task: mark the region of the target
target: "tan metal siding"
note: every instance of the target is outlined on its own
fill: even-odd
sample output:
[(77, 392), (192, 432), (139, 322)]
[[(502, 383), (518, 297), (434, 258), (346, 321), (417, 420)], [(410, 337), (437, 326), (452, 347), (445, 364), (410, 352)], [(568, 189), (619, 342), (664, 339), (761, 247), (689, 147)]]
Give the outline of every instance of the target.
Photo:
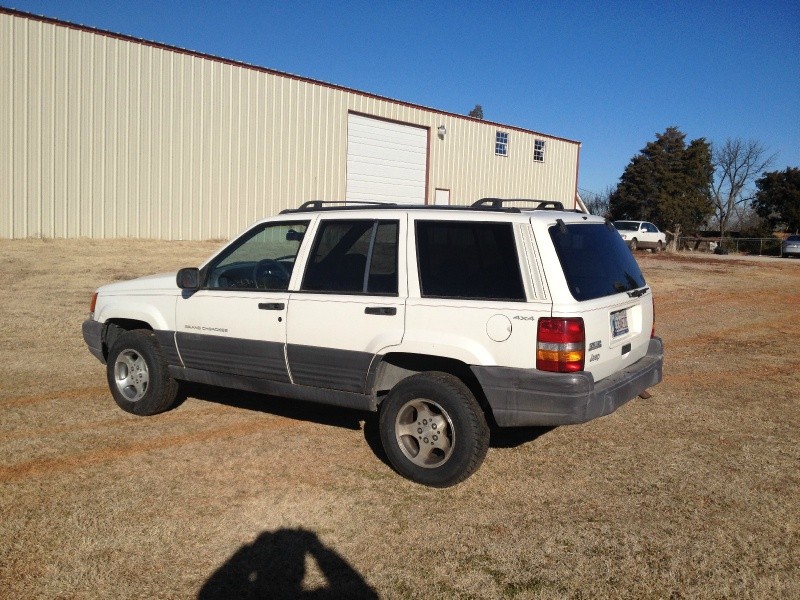
[[(435, 187), (451, 190), (451, 203), (465, 204), (485, 196), (534, 197), (559, 200), (573, 207), (577, 173), (578, 143), (463, 118), (303, 79), (65, 25), (0, 11), (0, 237), (130, 237), (176, 239), (229, 238), (253, 221), (309, 199), (341, 199), (345, 197), (348, 112), (356, 112), (431, 129), (426, 197), (432, 203)], [(498, 128), (509, 132), (509, 157), (494, 156), (494, 137)], [(545, 164), (533, 163), (533, 139), (547, 140)], [(448, 129), (444, 141), (435, 131), (443, 123)]]

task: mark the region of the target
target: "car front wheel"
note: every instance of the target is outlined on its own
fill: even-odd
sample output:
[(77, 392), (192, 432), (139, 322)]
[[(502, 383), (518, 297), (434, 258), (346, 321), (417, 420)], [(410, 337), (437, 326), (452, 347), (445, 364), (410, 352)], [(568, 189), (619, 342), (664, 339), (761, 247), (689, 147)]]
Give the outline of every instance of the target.
[(406, 378), (395, 386), (381, 405), (379, 424), (382, 445), (391, 463), (400, 474), (415, 482), (432, 487), (449, 487), (466, 479), (481, 465), (487, 453), (489, 442), (489, 430), (483, 411), (469, 388), (453, 375), (437, 372), (425, 372)]
[(127, 412), (143, 416), (155, 415), (171, 408), (177, 398), (178, 384), (170, 375), (159, 345), (152, 331), (144, 330), (133, 330), (122, 333), (112, 344), (107, 359), (107, 378), (112, 395), (119, 406)]

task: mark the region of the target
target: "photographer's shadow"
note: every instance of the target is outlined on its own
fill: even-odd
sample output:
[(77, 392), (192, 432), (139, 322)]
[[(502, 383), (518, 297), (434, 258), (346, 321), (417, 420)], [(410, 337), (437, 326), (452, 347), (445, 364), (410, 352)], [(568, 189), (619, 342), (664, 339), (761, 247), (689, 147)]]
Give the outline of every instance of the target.
[[(198, 600), (285, 598), (318, 599), (351, 598), (364, 598), (377, 599), (378, 595), (352, 567), (340, 556), (321, 542), (315, 533), (302, 529), (281, 529), (273, 533), (264, 531), (253, 543), (243, 546), (205, 582), (198, 595)], [(306, 576), (306, 561), (313, 558), (327, 582), (327, 586), (304, 590), (303, 582)]]

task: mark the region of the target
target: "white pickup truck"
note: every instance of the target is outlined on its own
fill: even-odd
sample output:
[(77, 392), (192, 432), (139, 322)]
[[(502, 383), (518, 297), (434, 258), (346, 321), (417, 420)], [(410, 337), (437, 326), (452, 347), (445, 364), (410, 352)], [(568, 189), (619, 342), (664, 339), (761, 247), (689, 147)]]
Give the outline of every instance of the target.
[(530, 211), (497, 199), (485, 199), (470, 207), (433, 207), (311, 202), (256, 223), (197, 268), (106, 285), (95, 292), (82, 332), (90, 351), (106, 366), (111, 393), (123, 411), (150, 416), (173, 407), (181, 380), (378, 412), (383, 448), (399, 473), (421, 484), (440, 487), (455, 485), (479, 467), (489, 447), (490, 423), (503, 427), (574, 424), (606, 415), (662, 379), (662, 342), (654, 333), (653, 295), (637, 264), (610, 221), (567, 210), (552, 202), (535, 203)]

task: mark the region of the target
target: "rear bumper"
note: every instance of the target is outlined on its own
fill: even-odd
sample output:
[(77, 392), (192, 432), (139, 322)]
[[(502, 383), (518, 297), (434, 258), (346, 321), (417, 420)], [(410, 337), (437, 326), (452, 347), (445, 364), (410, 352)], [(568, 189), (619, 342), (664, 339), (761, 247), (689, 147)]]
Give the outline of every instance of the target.
[(84, 340), (87, 345), (90, 352), (93, 355), (104, 364), (106, 361), (103, 352), (103, 344), (102, 337), (104, 324), (100, 322), (88, 319), (83, 322), (82, 331)]
[(518, 369), (502, 367), (471, 367), (482, 387), (498, 425), (505, 427), (559, 425), (581, 423), (608, 414), (662, 380), (663, 346), (661, 338), (652, 338), (646, 356), (624, 370), (596, 383), (591, 373), (583, 372), (571, 374), (542, 372), (530, 369)]

